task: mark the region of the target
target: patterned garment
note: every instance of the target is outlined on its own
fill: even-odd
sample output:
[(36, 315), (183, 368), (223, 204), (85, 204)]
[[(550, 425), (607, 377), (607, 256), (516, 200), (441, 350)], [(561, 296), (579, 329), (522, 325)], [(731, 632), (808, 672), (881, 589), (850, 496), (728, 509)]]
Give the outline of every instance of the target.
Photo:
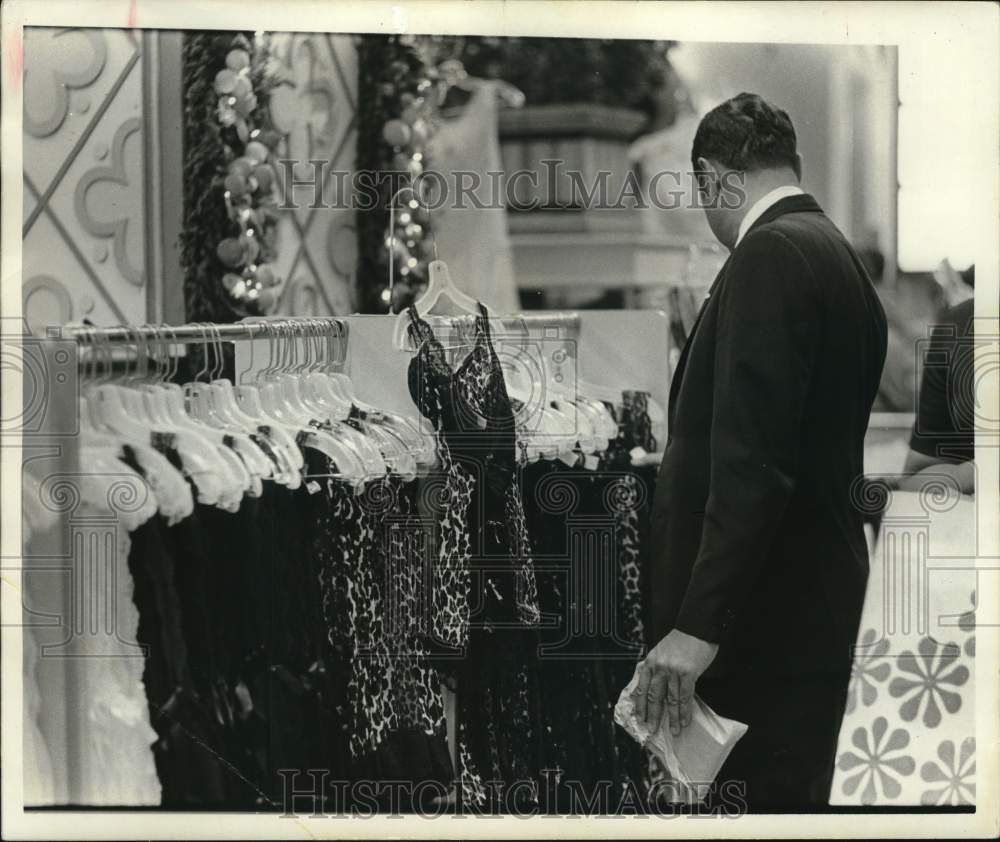
[(631, 465), (630, 451), (639, 446), (648, 453), (656, 453), (657, 441), (653, 434), (648, 405), (650, 395), (645, 392), (625, 390), (621, 410), (609, 406), (619, 425), (618, 436), (605, 453), (601, 463), (602, 470), (616, 470), (622, 472), (622, 477), (607, 491), (607, 502), (610, 510), (615, 514), (618, 530), (621, 585), (621, 616), (624, 624), (619, 630), (630, 642), (641, 646), (643, 639), (643, 596), (640, 585), (641, 549), (649, 518), (649, 507), (656, 469), (651, 466), (636, 468)]
[(327, 667), (344, 686), (339, 702), (343, 709), (350, 760), (348, 772), (350, 779), (436, 781), (447, 787), (454, 776), (446, 744), (446, 730), (439, 676), (429, 661), (424, 638), (422, 601), (424, 583), (419, 524), (414, 517), (414, 485), (392, 476), (369, 482), (359, 494), (340, 480), (327, 476), (325, 480), (326, 506), (319, 511), (314, 551), (318, 559), (318, 577), (332, 654)]
[[(498, 358), (490, 340), (487, 310), (481, 304), (473, 350), (454, 371), (448, 363), (444, 348), (412, 306), (410, 332), (419, 350), (409, 366), (408, 383), (412, 399), (435, 430), (440, 468), (423, 482), (421, 513), (430, 517), (435, 535), (434, 565), (431, 574), (430, 636), (457, 683), (459, 768), (462, 801), (489, 809), (511, 809), (514, 805), (493, 803), (487, 781), (537, 780), (539, 765), (536, 676), (532, 665), (537, 642), (538, 594), (516, 462), (514, 416)], [(534, 803), (538, 792), (524, 792), (523, 802)]]
[[(620, 580), (618, 625), (615, 632), (632, 645), (641, 649), (644, 639), (644, 611), (649, 596), (643, 589), (643, 555), (647, 548), (650, 508), (657, 469), (653, 466), (631, 466), (632, 448), (640, 447), (648, 453), (656, 452), (658, 443), (653, 433), (649, 410), (649, 394), (641, 391), (623, 391), (621, 408), (605, 404), (618, 421), (618, 435), (602, 457), (601, 470), (620, 473), (620, 478), (608, 490), (606, 496), (609, 510), (615, 517)], [(642, 751), (623, 729), (615, 728), (616, 750), (631, 782), (642, 783), (641, 790), (648, 793), (655, 782), (662, 779), (665, 772), (652, 755)], [(632, 679), (635, 663), (617, 660), (610, 663), (607, 673), (612, 706), (621, 690)]]

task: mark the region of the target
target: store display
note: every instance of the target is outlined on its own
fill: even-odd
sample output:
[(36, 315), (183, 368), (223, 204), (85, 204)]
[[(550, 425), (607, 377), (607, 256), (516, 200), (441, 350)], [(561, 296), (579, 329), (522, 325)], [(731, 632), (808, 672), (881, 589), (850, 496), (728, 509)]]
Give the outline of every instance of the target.
[[(267, 320), (236, 325), (77, 331), (82, 365), (78, 467), (83, 477), (125, 477), (142, 508), (118, 520), (117, 588), (125, 622), (120, 637), (143, 656), (75, 665), (91, 724), (80, 734), (90, 781), (103, 781), (99, 792), (84, 785), (74, 803), (229, 809), (281, 809), (287, 770), (325, 769), (333, 781), (410, 782), (414, 800), (403, 811), (423, 809), (440, 797), (456, 807), (495, 812), (578, 809), (567, 799), (570, 780), (596, 787), (611, 773), (616, 786), (639, 783), (643, 772), (639, 750), (612, 727), (613, 694), (638, 657), (641, 638), (640, 538), (650, 482), (632, 462), (638, 448), (654, 452), (648, 394), (601, 388), (581, 378), (573, 392), (552, 378), (551, 363), (537, 358), (537, 378), (549, 397), (530, 408), (519, 398), (526, 386), (503, 367), (515, 348), (504, 319), (476, 301), (469, 315), (439, 316), (422, 300), (404, 313), (404, 345), (385, 344), (384, 354), (400, 363), (395, 399), (380, 407), (361, 400), (343, 367), (351, 342), (351, 319)], [(233, 334), (267, 349), (238, 383), (219, 378), (224, 340)], [(194, 381), (177, 386), (168, 348), (180, 340), (205, 345), (205, 365)], [(610, 556), (569, 542), (578, 515), (608, 533)], [(59, 748), (46, 713), (33, 707), (36, 769)], [(548, 505), (552, 477), (582, 484), (578, 512)], [(355, 795), (329, 789), (325, 793), (329, 810), (351, 809)], [(124, 372), (113, 371), (112, 340), (127, 349)], [(440, 303), (457, 294), (443, 265)], [(87, 499), (111, 501), (101, 483), (85, 487)], [(566, 649), (559, 641), (582, 623), (588, 631)], [(593, 621), (610, 617), (615, 630), (605, 639)], [(580, 604), (574, 595), (583, 581), (597, 584)], [(556, 324), (577, 325), (575, 314), (550, 314)], [(453, 719), (446, 717), (446, 693), (456, 697)], [(550, 770), (559, 770), (555, 790), (546, 792)]]

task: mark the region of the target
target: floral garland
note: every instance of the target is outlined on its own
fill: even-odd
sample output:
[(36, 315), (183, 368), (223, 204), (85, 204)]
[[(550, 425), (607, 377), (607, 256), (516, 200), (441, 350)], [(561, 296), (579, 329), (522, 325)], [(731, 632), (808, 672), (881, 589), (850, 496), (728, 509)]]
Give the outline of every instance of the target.
[(263, 315), (272, 311), (278, 302), (282, 281), (271, 266), (276, 256), (277, 202), (275, 194), (277, 179), (271, 162), (280, 138), (277, 132), (267, 128), (267, 110), (260, 102), (254, 88), (254, 70), (251, 59), (252, 48), (247, 38), (241, 34), (235, 37), (225, 57), (225, 65), (214, 77), (213, 90), (217, 97), (216, 112), (227, 161), (223, 178), (223, 198), (232, 233), (216, 245), (216, 256), (226, 270), (222, 276), (222, 283), (235, 307), (249, 315)]
[[(434, 99), (436, 72), (422, 52), (422, 41), (413, 35), (388, 36), (366, 35), (359, 38), (359, 118), (357, 172), (376, 176), (379, 201), (375, 207), (358, 214), (359, 260), (359, 304), (362, 311), (374, 313), (399, 312), (418, 296), (427, 283), (427, 265), (434, 256), (430, 217), (425, 208), (427, 183), (419, 178), (428, 165), (427, 146), (434, 129)], [(389, 290), (389, 259), (393, 260), (394, 288)], [(394, 216), (394, 230), (389, 230), (390, 215)], [(390, 214), (390, 202), (395, 210)]]

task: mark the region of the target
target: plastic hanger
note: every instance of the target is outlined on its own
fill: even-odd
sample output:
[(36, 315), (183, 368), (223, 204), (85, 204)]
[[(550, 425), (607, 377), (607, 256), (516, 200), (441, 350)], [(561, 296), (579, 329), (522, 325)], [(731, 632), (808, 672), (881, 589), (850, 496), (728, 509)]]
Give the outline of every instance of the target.
[[(121, 437), (127, 441), (151, 445), (153, 432), (159, 432), (136, 418), (122, 400), (122, 395), (117, 386), (109, 381), (109, 377), (99, 378), (88, 393), (88, 406), (97, 425)], [(174, 432), (177, 449), (192, 472), (210, 471), (219, 467), (220, 460), (214, 453), (210, 443), (195, 435)], [(111, 364), (110, 343), (107, 342), (107, 361), (109, 369)]]
[(262, 492), (262, 481), (272, 475), (272, 462), (254, 441), (249, 436), (241, 422), (232, 420), (223, 410), (215, 399), (218, 390), (212, 385), (212, 381), (217, 380), (223, 369), (223, 351), (221, 338), (216, 327), (211, 324), (206, 324), (207, 338), (211, 338), (211, 346), (215, 352), (215, 365), (205, 373), (208, 382), (202, 383), (196, 380), (191, 386), (193, 398), (197, 400), (198, 410), (194, 413), (205, 425), (218, 427), (229, 433), (223, 443), (236, 453), (245, 467), (250, 479), (250, 496), (259, 497)]
[[(414, 305), (419, 316), (424, 317), (428, 315), (478, 315), (478, 303), (475, 299), (463, 292), (454, 284), (447, 265), (443, 260), (435, 259), (428, 265), (429, 281), (426, 291)], [(408, 312), (404, 311), (397, 316), (393, 341), (396, 349), (405, 349), (407, 345), (408, 328), (410, 320)]]
[[(345, 446), (349, 448), (362, 464), (367, 478), (384, 476), (387, 470), (387, 464), (377, 444), (364, 431), (345, 422), (351, 407), (335, 395), (331, 381), (316, 370), (323, 347), (322, 328), (313, 325), (312, 330), (307, 331), (302, 363), (294, 369), (294, 378), (305, 385), (300, 394), (313, 422), (318, 421), (322, 429), (340, 439)], [(332, 322), (325, 326), (328, 342), (332, 340), (335, 332), (338, 338), (342, 336), (340, 322)], [(319, 382), (325, 383), (326, 389), (316, 394), (310, 386), (310, 382), (315, 386)], [(309, 374), (320, 374), (320, 381), (309, 380)], [(326, 390), (333, 396), (332, 400), (328, 399)]]
[(297, 447), (309, 447), (323, 453), (336, 464), (338, 470), (330, 475), (342, 478), (356, 485), (364, 481), (366, 474), (364, 466), (356, 452), (342, 441), (338, 441), (334, 436), (309, 422), (314, 420), (299, 414), (298, 409), (286, 400), (279, 383), (269, 381), (268, 378), (281, 376), (289, 351), (288, 344), (277, 340), (277, 326), (263, 322), (269, 341), (269, 364), (258, 373), (257, 391), (260, 398), (260, 406), (265, 415), (294, 430)]

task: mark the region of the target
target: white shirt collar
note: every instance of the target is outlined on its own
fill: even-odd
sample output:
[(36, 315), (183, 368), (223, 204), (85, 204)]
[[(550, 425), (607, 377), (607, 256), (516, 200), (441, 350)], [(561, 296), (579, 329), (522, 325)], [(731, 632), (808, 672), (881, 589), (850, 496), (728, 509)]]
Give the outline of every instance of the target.
[(750, 228), (763, 214), (769, 208), (780, 200), (792, 196), (805, 193), (800, 187), (793, 185), (786, 185), (774, 189), (763, 196), (752, 206), (743, 219), (739, 227), (737, 239), (734, 248), (740, 243)]

